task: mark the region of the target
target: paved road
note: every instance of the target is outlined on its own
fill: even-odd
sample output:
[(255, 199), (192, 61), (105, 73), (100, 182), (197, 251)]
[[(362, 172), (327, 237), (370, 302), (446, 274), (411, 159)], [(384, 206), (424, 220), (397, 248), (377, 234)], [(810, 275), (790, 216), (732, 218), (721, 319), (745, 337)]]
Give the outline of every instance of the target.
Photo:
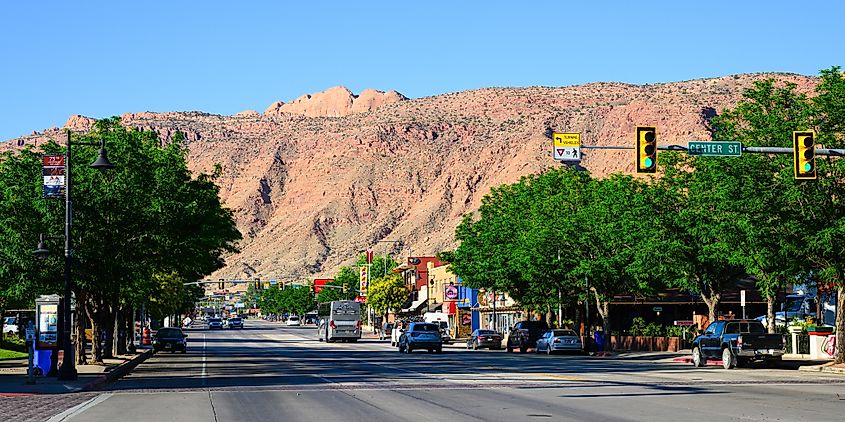
[(727, 371), (718, 367), (697, 368), (679, 363), (576, 356), (554, 356), (466, 350), (457, 346), (446, 348), (443, 354), (416, 353), (402, 356), (387, 343), (368, 339), (354, 344), (316, 342), (313, 328), (284, 326), (249, 319), (243, 331), (190, 331), (190, 351), (186, 354), (156, 354), (127, 377), (84, 404), (52, 420), (87, 421), (299, 421), (494, 420), (766, 420), (841, 421), (845, 402), (845, 376), (759, 368)]

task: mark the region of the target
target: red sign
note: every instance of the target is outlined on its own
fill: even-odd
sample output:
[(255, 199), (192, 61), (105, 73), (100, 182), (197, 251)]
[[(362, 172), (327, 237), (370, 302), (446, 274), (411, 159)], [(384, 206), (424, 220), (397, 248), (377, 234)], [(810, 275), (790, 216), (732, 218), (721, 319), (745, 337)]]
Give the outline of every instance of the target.
[(65, 156), (61, 154), (46, 154), (42, 156), (42, 165), (46, 167), (50, 167), (59, 166), (63, 167), (65, 164)]
[(367, 250), (366, 253), (366, 259), (368, 264), (372, 264), (373, 260), (373, 251), (371, 250)]

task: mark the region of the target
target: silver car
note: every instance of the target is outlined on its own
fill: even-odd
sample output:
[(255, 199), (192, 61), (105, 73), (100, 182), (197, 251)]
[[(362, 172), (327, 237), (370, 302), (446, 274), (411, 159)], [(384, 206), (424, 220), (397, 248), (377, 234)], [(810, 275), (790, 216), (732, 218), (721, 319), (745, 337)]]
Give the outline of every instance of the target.
[(568, 329), (552, 329), (545, 332), (536, 343), (536, 353), (545, 352), (550, 355), (560, 351), (583, 352), (583, 345), (581, 340), (575, 331)]

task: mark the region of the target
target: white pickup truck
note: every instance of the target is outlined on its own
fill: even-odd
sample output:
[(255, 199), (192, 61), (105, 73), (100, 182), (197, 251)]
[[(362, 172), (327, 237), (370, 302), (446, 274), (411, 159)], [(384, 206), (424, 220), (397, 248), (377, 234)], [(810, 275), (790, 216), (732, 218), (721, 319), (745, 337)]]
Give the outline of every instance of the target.
[(17, 323), (17, 317), (4, 317), (3, 332), (4, 335), (17, 335), (19, 330)]

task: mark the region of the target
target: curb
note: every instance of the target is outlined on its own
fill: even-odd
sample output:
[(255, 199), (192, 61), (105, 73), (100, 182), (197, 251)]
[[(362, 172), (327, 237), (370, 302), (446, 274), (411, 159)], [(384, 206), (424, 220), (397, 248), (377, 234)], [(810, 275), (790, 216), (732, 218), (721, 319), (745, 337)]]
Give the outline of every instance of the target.
[(96, 379), (81, 387), (80, 391), (89, 391), (94, 390), (119, 379), (128, 374), (132, 370), (151, 356), (153, 355), (153, 349), (148, 349), (142, 353), (123, 363), (114, 368), (106, 374), (98, 376)]
[(841, 368), (822, 365), (809, 365), (807, 366), (801, 366), (797, 369), (800, 371), (811, 372), (820, 372), (840, 374), (845, 374), (845, 368)]

